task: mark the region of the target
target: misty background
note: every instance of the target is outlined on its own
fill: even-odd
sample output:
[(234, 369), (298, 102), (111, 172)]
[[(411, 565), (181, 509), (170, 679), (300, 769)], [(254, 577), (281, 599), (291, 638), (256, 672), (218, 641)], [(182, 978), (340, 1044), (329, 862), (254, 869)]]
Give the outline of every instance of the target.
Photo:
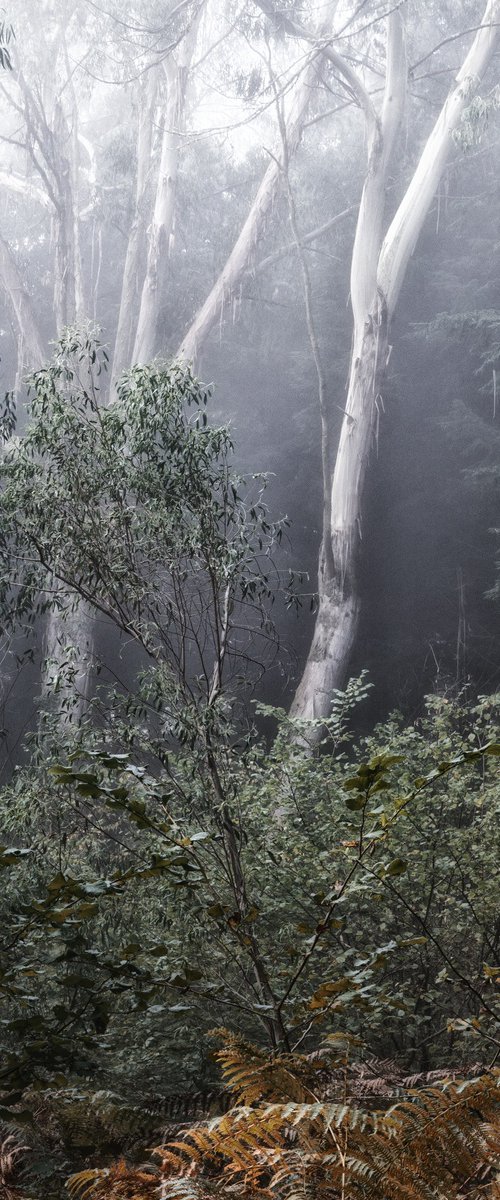
[[(16, 395), (21, 433), (25, 422), (25, 374), (50, 356), (60, 327), (87, 320), (98, 325), (110, 357), (109, 376), (138, 360), (175, 356), (241, 233), (263, 177), (281, 151), (279, 112), (288, 119), (308, 52), (287, 27), (287, 19), (319, 23), (326, 14), (313, 6), (269, 15), (264, 5), (225, 2), (132, 4), (15, 0), (10, 70), (1, 73), (0, 327), (1, 388)], [(497, 51), (477, 105), (464, 117), (408, 270), (389, 335), (390, 357), (377, 408), (360, 535), (360, 622), (349, 664), (349, 675), (367, 669), (374, 687), (364, 717), (372, 722), (397, 707), (410, 719), (418, 715), (425, 692), (493, 692), (499, 683), (498, 602), (495, 597), (500, 445), (497, 375), (500, 364), (498, 175), (500, 148), (496, 92)], [(290, 217), (290, 198), (282, 176), (236, 286), (196, 348), (195, 371), (213, 389), (209, 419), (230, 424), (236, 466), (244, 472), (269, 472), (267, 500), (272, 516), (287, 516), (291, 527), (278, 555), (278, 570), (304, 572), (300, 613), (275, 610), (283, 650), (259, 684), (259, 698), (287, 708), (301, 674), (313, 631), (322, 499), (321, 442), (317, 376), (307, 325), (303, 278)], [(365, 169), (363, 118), (342, 76), (326, 62), (312, 85), (287, 175), (309, 274), (312, 310), (326, 388), (333, 442), (338, 439), (345, 405), (351, 338), (349, 279), (354, 234)], [(409, 91), (387, 190), (387, 214), (394, 212), (471, 37), (479, 19), (475, 2), (411, 4), (408, 16)], [(3, 770), (8, 773), (19, 759), (24, 735), (35, 724), (44, 633), (41, 626), (33, 644), (20, 636), (3, 647)], [(334, 15), (341, 42), (376, 99), (385, 67), (382, 3), (341, 4)], [(137, 656), (98, 621), (95, 652), (125, 684), (137, 667)], [(148, 324), (141, 348), (140, 320)]]

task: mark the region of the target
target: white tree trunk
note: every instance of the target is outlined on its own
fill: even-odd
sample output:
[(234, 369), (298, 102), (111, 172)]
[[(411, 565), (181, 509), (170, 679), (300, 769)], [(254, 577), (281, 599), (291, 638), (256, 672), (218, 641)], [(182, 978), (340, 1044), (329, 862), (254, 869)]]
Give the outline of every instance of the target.
[(77, 725), (85, 713), (91, 695), (94, 634), (94, 615), (88, 603), (79, 597), (69, 596), (64, 614), (57, 610), (48, 611), (43, 642), (43, 661), (41, 687), (42, 711), (57, 713), (57, 726)]
[(146, 234), (146, 211), (148, 184), (151, 161), (152, 127), (156, 93), (156, 77), (154, 72), (149, 71), (138, 93), (137, 163), (134, 213), (128, 240), (122, 282), (118, 323), (114, 348), (111, 376), (110, 395), (114, 394), (117, 382), (124, 370), (130, 366), (134, 341), (134, 323), (140, 295), (139, 275), (145, 256)]
[(389, 325), (408, 265), (448, 157), (453, 134), (492, 57), (499, 36), (500, 0), (488, 0), (479, 30), (424, 149), (409, 186), (382, 241), (384, 197), (391, 151), (400, 121), (404, 90), (403, 5), (389, 18), (387, 78), (380, 127), (375, 124), (370, 133), (367, 174), (360, 209), (352, 259), (351, 288), (354, 328), (348, 393), (332, 481), (328, 534), (324, 538), (320, 556), (318, 617), (309, 656), (291, 708), (292, 715), (303, 717), (326, 717), (330, 710), (332, 691), (344, 684), (360, 611), (355, 568), (361, 534), (363, 491), (380, 391), (387, 360)]
[(157, 347), (157, 334), (160, 305), (167, 274), (174, 224), (180, 154), (185, 123), (186, 95), (189, 72), (196, 41), (202, 10), (202, 5), (181, 43), (176, 60), (173, 54), (166, 58), (164, 65), (167, 81), (167, 102), (165, 108), (161, 155), (153, 215), (148, 235), (148, 247), (146, 273), (143, 285), (132, 360), (138, 363), (147, 363), (153, 358)]

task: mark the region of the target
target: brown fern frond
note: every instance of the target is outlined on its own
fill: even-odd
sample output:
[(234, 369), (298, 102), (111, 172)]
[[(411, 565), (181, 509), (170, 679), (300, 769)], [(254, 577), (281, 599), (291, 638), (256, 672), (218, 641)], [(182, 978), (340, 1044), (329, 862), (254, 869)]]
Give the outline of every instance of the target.
[(219, 1037), (224, 1043), (221, 1049), (216, 1052), (215, 1057), (220, 1064), (225, 1085), (235, 1095), (238, 1106), (248, 1106), (265, 1100), (282, 1102), (288, 1099), (297, 1103), (314, 1101), (316, 1097), (313, 1084), (320, 1068), (326, 1065), (326, 1059), (312, 1062), (310, 1056), (294, 1054), (284, 1055), (271, 1055), (250, 1043), (240, 1036), (225, 1029), (213, 1030), (213, 1035)]
[(0, 1184), (2, 1188), (6, 1188), (13, 1178), (18, 1163), (18, 1159), (30, 1148), (25, 1145), (21, 1145), (14, 1134), (8, 1134), (0, 1143)]
[(498, 1195), (500, 1156), (500, 1071), (463, 1082), (449, 1080), (440, 1086), (409, 1090), (390, 1110), (365, 1110), (349, 1103), (307, 1102), (268, 1103), (235, 1107), (222, 1117), (190, 1128), (182, 1141), (158, 1148), (164, 1176), (216, 1176), (224, 1191), (228, 1184), (245, 1194), (273, 1194), (284, 1200), (310, 1200), (311, 1196), (332, 1200), (348, 1195), (350, 1200), (475, 1200), (491, 1200)]
[(112, 1167), (84, 1170), (71, 1176), (66, 1184), (71, 1200), (78, 1198), (85, 1200), (89, 1196), (94, 1200), (150, 1200), (153, 1196), (157, 1200), (159, 1180), (157, 1175), (129, 1167), (123, 1159), (110, 1166)]
[[(491, 1184), (496, 1186), (495, 1172), (498, 1165), (498, 1146), (500, 1115), (500, 1071), (483, 1075), (477, 1079), (409, 1092), (407, 1099), (395, 1105), (387, 1115), (399, 1125), (398, 1135), (392, 1145), (389, 1160), (376, 1174), (376, 1186), (367, 1194), (377, 1200), (383, 1187), (388, 1200), (399, 1200), (401, 1193), (400, 1178), (410, 1178), (417, 1195), (425, 1196), (430, 1180), (437, 1192), (450, 1200), (458, 1199), (462, 1187), (466, 1185), (471, 1196), (478, 1172), (486, 1170), (492, 1173)], [(488, 1195), (484, 1186), (481, 1194)]]

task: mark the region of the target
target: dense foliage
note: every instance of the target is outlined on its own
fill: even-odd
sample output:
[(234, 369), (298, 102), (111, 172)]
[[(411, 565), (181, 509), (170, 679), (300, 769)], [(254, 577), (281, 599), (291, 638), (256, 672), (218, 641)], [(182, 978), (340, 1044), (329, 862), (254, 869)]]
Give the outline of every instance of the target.
[[(2, 553), (9, 585), (1, 592), (5, 620), (29, 634), (35, 612), (61, 614), (68, 673), (51, 679), (52, 696), (64, 692), (64, 706), (54, 713), (48, 689), (33, 765), (18, 770), (1, 795), (3, 893), (1, 959), (3, 1121), (21, 1137), (32, 1189), (54, 1188), (73, 1168), (94, 1169), (96, 1152), (104, 1165), (121, 1149), (136, 1155), (161, 1134), (162, 1113), (177, 1113), (175, 1097), (218, 1090), (207, 1034), (222, 1021), (259, 1046), (260, 1061), (314, 1064), (317, 1051), (349, 1044), (353, 1072), (369, 1061), (392, 1060), (374, 1071), (399, 1086), (405, 1074), (494, 1061), (498, 1045), (494, 993), (500, 950), (495, 878), (498, 849), (498, 697), (429, 696), (425, 716), (410, 726), (396, 713), (367, 735), (354, 734), (358, 708), (370, 692), (365, 674), (337, 695), (318, 750), (314, 725), (260, 704), (255, 715), (275, 727), (271, 746), (259, 738), (241, 689), (251, 681), (259, 643), (272, 644), (273, 548), (283, 526), (271, 523), (261, 497), (262, 479), (245, 482), (231, 471), (228, 434), (208, 423), (205, 389), (179, 368), (136, 368), (125, 376), (112, 405), (100, 408), (96, 391), (103, 358), (90, 335), (68, 331), (51, 366), (33, 377), (32, 419), (21, 441), (8, 428), (2, 468)], [(135, 679), (120, 683), (98, 675), (75, 707), (75, 670), (71, 652), (72, 615), (82, 601), (140, 648)], [(338, 1067), (322, 1059), (323, 1086)], [(209, 1101), (186, 1101), (188, 1116)]]

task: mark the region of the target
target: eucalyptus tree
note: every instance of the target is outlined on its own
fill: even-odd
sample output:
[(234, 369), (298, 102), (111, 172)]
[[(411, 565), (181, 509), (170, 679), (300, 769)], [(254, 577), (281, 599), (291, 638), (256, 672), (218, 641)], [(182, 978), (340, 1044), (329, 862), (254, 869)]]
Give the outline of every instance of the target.
[[(381, 388), (390, 353), (390, 329), (407, 268), (445, 168), (463, 115), (471, 106), (499, 42), (500, 6), (497, 0), (478, 6), (477, 19), (468, 33), (472, 41), (408, 180), (400, 180), (394, 159), (406, 109), (409, 75), (407, 56), (408, 24), (415, 16), (412, 5), (403, 0), (385, 15), (364, 11), (357, 23), (343, 6), (335, 38), (322, 37), (294, 17), (265, 2), (259, 4), (278, 31), (316, 54), (316, 61), (331, 68), (363, 115), (366, 150), (366, 169), (352, 251), (350, 294), (353, 320), (352, 341), (346, 401), (342, 398), (343, 421), (338, 446), (334, 447), (334, 421), (338, 405), (331, 396), (321, 404), (324, 504), (318, 578), (319, 601), (315, 630), (307, 662), (292, 705), (292, 714), (316, 718), (328, 715), (333, 690), (343, 682), (358, 626), (360, 603), (357, 566), (362, 535), (364, 482), (373, 438), (383, 404)], [(194, 358), (252, 253), (259, 222), (258, 199), (211, 294), (198, 313), (179, 350), (180, 357)], [(376, 42), (377, 61), (370, 61), (363, 43), (364, 27), (375, 24), (385, 29), (385, 49)], [(387, 191), (395, 179), (404, 192), (395, 212), (387, 216)], [(445, 44), (461, 38), (461, 22), (454, 16)], [(434, 49), (429, 46), (420, 61), (432, 56)], [(283, 154), (289, 138), (283, 126)], [(351, 36), (343, 50), (349, 25)], [(282, 178), (285, 173), (283, 159), (280, 168)]]
[(407, 81), (406, 46), (406, 5), (399, 6), (388, 18), (385, 85), (381, 111), (377, 113), (367, 93), (361, 92), (367, 123), (367, 172), (361, 200), (351, 263), (351, 299), (353, 314), (353, 338), (345, 412), (331, 480), (329, 501), (320, 555), (319, 580), (319, 608), (315, 632), (306, 667), (294, 700), (293, 711), (320, 717), (328, 712), (332, 690), (342, 679), (356, 633), (360, 602), (355, 570), (361, 534), (363, 489), (368, 458), (381, 401), (380, 390), (390, 351), (390, 327), (410, 259), (428, 213), (453, 144), (453, 136), (490, 63), (498, 43), (500, 6), (497, 0), (488, 0), (471, 46), (447, 96), (396, 211), (384, 233), (384, 212), (392, 152), (403, 116)]
[[(0, 242), (0, 269), (17, 327), (18, 364), (16, 386), (18, 391), (25, 371), (42, 365), (49, 336), (92, 316), (108, 327), (108, 311), (103, 311), (100, 293), (109, 255), (110, 205), (114, 220), (122, 202), (107, 182), (102, 133), (103, 74), (116, 97), (110, 101), (123, 129), (135, 131), (135, 182), (131, 210), (121, 209), (128, 226), (124, 253), (118, 264), (117, 324), (111, 357), (109, 394), (114, 394), (122, 372), (133, 362), (146, 363), (168, 340), (158, 323), (166, 285), (179, 288), (179, 280), (172, 278), (171, 251), (175, 236), (178, 179), (189, 115), (196, 101), (196, 49), (203, 63), (225, 39), (226, 15), (214, 5), (207, 19), (207, 0), (171, 8), (170, 4), (151, 5), (148, 14), (131, 6), (124, 22), (116, 6), (105, 10), (69, 0), (57, 8), (48, 0), (35, 15), (29, 2), (23, 8), (29, 33), (14, 62), (11, 86), (4, 90), (6, 120), (4, 133), (5, 167), (0, 177), (13, 202), (6, 211), (11, 234)], [(281, 183), (282, 164), (278, 150), (271, 160), (220, 284), (212, 289), (183, 345), (182, 357), (194, 358), (249, 265), (250, 257), (269, 219)], [(286, 119), (288, 157), (296, 150), (320, 80), (321, 56), (314, 47), (297, 63), (285, 47), (283, 91), (289, 96)], [(52, 291), (49, 303), (46, 275), (41, 311), (33, 301), (34, 281), (25, 282), (18, 252), (24, 233), (13, 210), (16, 197), (21, 201), (20, 214), (38, 212)], [(83, 661), (90, 656), (92, 637), (85, 607), (68, 604), (65, 634), (56, 613), (48, 617), (46, 652), (57, 673), (64, 643), (72, 642)], [(330, 36), (338, 0), (332, 0), (315, 29), (319, 40)], [(113, 48), (109, 58), (96, 47), (104, 40)], [(41, 236), (34, 233), (30, 251), (33, 257)], [(86, 691), (89, 676), (82, 670), (80, 684)], [(132, 66), (127, 48), (131, 45), (136, 53)], [(238, 48), (239, 28), (230, 46)], [(264, 44), (260, 27), (256, 41)]]

